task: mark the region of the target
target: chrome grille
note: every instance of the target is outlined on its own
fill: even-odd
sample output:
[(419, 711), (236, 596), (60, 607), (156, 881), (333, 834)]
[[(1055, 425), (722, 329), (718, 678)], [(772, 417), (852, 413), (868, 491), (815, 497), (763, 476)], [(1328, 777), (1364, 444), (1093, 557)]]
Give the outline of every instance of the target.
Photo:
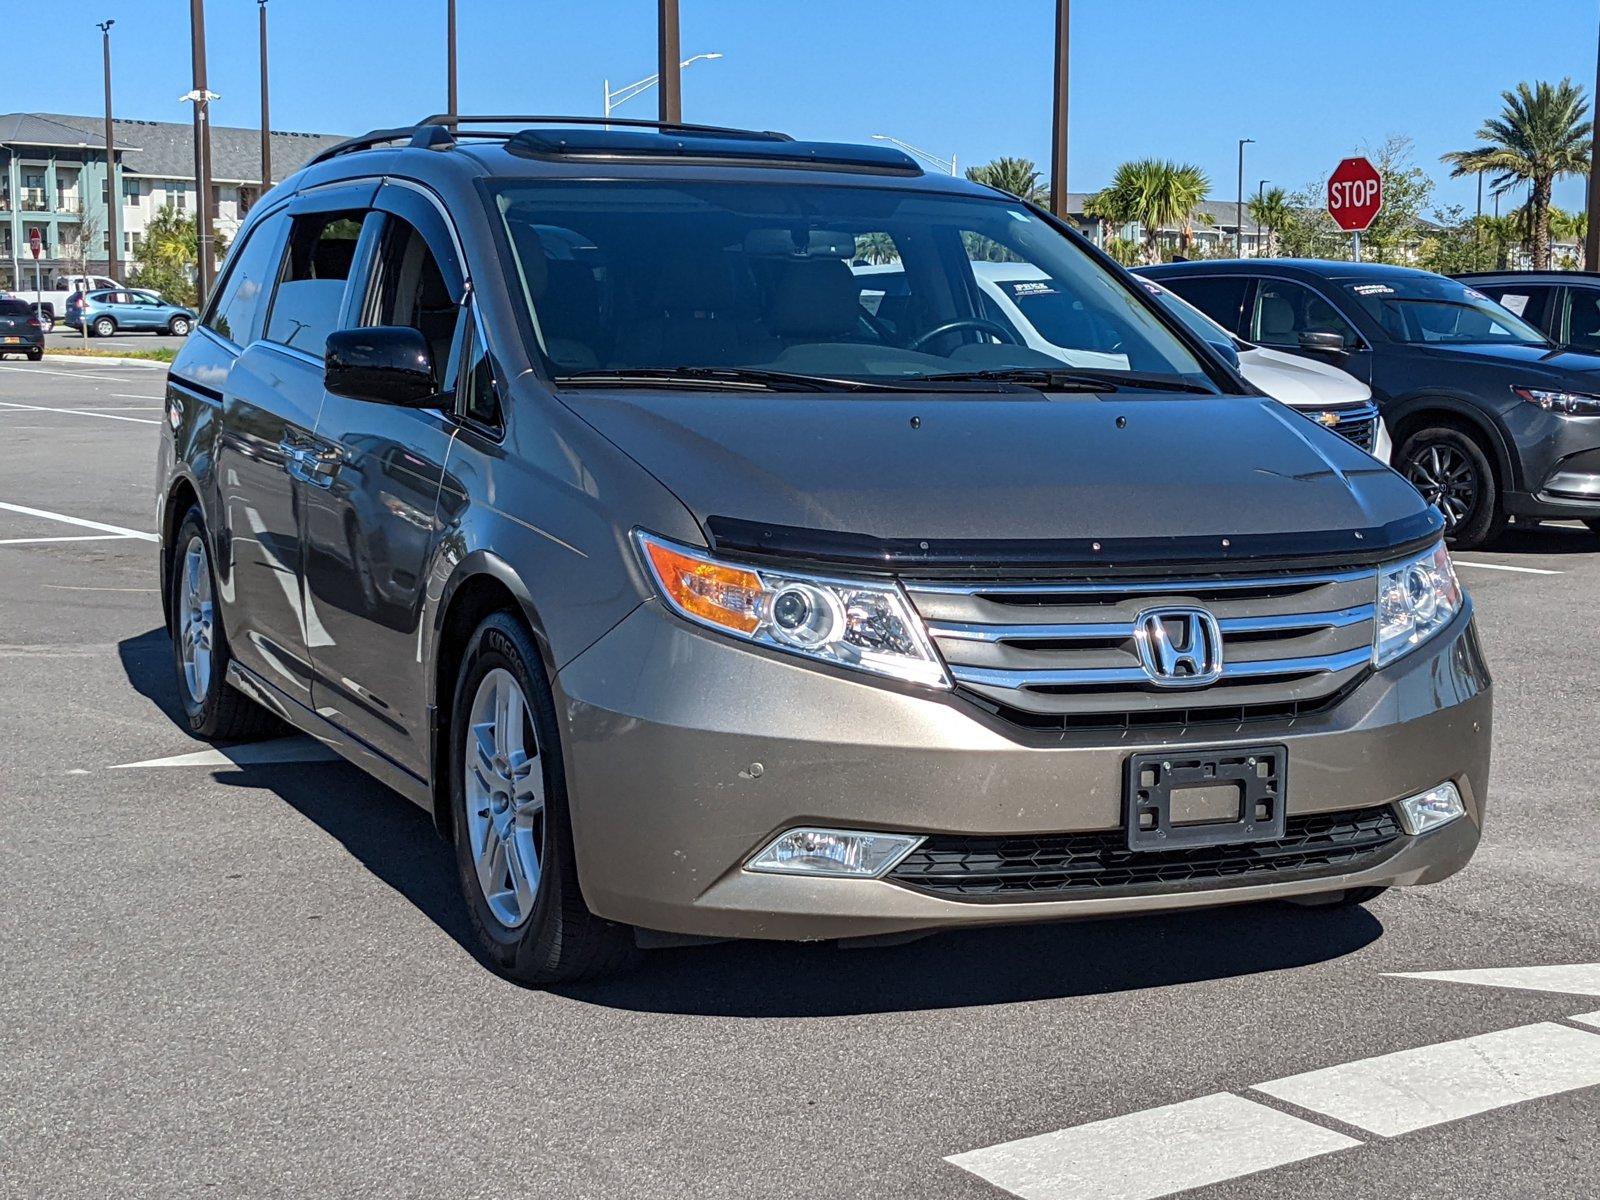
[(1331, 409), (1317, 415), (1320, 421), (1363, 450), (1371, 452), (1376, 442), (1379, 411), (1376, 405), (1368, 403), (1360, 406), (1344, 409)]
[[(1374, 632), (1375, 573), (1370, 570), (1336, 570), (1328, 572), (992, 583), (956, 585), (908, 581), (905, 585), (958, 684), (968, 693), (1037, 724), (1040, 718), (1098, 718), (1101, 724), (1130, 717), (1187, 723), (1201, 710), (1289, 715), (1333, 701), (1369, 667)], [(1216, 682), (1200, 687), (1157, 686), (1140, 662), (1134, 623), (1141, 611), (1167, 606), (1200, 606), (1215, 616), (1222, 636), (1222, 674)]]

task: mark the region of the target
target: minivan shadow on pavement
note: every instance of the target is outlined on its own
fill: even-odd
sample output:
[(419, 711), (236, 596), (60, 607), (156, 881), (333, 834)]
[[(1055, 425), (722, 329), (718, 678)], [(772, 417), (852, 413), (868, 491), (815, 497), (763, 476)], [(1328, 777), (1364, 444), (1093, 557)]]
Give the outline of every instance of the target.
[[(1382, 923), (1362, 908), (1305, 910), (1275, 904), (1250, 904), (1181, 914), (951, 932), (903, 944), (844, 949), (836, 945), (742, 941), (639, 953), (633, 967), (608, 980), (551, 989), (564, 997), (599, 1006), (648, 1013), (734, 1017), (810, 1017), (943, 1009), (1112, 993), (1306, 966), (1352, 954), (1381, 936)], [(423, 811), (347, 763), (233, 765), (213, 773), (219, 784), (269, 790), (340, 843), (364, 867), (416, 907), (479, 962), (455, 874), (453, 855)], [(158, 627), (118, 645), (130, 685), (182, 727), (168, 633)]]
[(1542, 524), (1537, 526), (1515, 525), (1509, 527), (1483, 550), (1500, 553), (1561, 556), (1583, 554), (1593, 554), (1600, 549), (1600, 535), (1580, 525), (1560, 525)]

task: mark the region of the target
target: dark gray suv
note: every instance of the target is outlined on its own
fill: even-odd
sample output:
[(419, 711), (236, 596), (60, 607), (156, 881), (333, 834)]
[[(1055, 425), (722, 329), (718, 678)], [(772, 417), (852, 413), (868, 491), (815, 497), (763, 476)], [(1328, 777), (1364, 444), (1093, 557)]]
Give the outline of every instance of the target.
[[(606, 969), (636, 945), (699, 938), (841, 939), (1273, 899), (1344, 904), (1455, 872), (1478, 844), (1488, 775), (1492, 691), (1470, 611), (1441, 540), (1442, 520), (1404, 480), (1331, 431), (1256, 393), (1107, 259), (1047, 214), (1003, 193), (922, 171), (899, 152), (733, 130), (548, 119), (431, 119), (330, 150), (254, 207), (198, 329), (172, 366), (158, 496), (163, 588), (187, 719), (199, 737), (240, 739), (289, 725), (311, 733), (431, 812), (454, 850), (471, 919), (489, 959), (517, 979), (545, 983)], [(1067, 344), (1044, 354), (985, 317), (974, 262), (1029, 263), (1031, 285), (1059, 298)], [(902, 264), (892, 296), (865, 267)]]

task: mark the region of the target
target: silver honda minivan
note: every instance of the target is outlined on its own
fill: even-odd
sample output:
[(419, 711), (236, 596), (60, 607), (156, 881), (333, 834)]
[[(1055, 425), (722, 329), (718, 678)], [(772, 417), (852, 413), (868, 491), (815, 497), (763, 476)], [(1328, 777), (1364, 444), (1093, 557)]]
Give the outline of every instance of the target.
[[(453, 847), (467, 909), (487, 958), (516, 979), (543, 984), (614, 968), (635, 946), (707, 938), (846, 939), (1269, 900), (1359, 904), (1390, 886), (1436, 882), (1463, 866), (1479, 841), (1489, 767), (1491, 687), (1471, 612), (1441, 539), (1442, 519), (1409, 484), (1347, 440), (1258, 393), (1109, 260), (1038, 207), (967, 181), (927, 175), (899, 152), (699, 126), (448, 117), (365, 136), (327, 152), (252, 208), (201, 323), (172, 366), (157, 492), (163, 593), (189, 726), (206, 739), (306, 730), (432, 813)], [(1031, 349), (974, 278), (987, 262), (1017, 262), (1056, 309), (1061, 345)], [(892, 295), (851, 266), (900, 264)]]

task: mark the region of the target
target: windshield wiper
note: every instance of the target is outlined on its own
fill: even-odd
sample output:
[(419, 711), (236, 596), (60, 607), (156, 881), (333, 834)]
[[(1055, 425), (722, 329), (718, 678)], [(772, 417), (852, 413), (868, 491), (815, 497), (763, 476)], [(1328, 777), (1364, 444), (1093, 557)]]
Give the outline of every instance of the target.
[(709, 386), (795, 392), (903, 391), (908, 389), (893, 383), (809, 375), (761, 368), (692, 366), (688, 367), (647, 367), (588, 370), (554, 376), (554, 383), (567, 386), (686, 386), (703, 388)]
[(1018, 367), (957, 372), (901, 377), (902, 381), (935, 382), (1005, 382), (1023, 384), (1049, 391), (1099, 392), (1132, 389), (1187, 392), (1211, 395), (1218, 394), (1214, 389), (1176, 376), (1078, 368)]

